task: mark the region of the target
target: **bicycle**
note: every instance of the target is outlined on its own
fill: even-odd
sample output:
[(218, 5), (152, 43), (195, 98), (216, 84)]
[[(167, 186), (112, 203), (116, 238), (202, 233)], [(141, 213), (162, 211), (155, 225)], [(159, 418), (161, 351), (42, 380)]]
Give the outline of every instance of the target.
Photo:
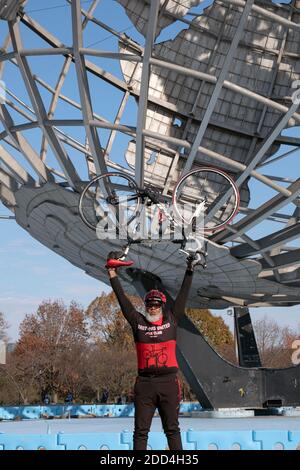
[[(225, 228), (238, 212), (240, 199), (239, 191), (233, 179), (225, 171), (212, 167), (206, 166), (193, 169), (180, 178), (176, 184), (171, 195), (164, 195), (155, 187), (148, 183), (142, 188), (138, 187), (134, 179), (125, 172), (113, 171), (105, 173), (92, 179), (86, 186), (82, 192), (79, 201), (79, 212), (82, 219), (89, 228), (96, 230), (103, 225), (103, 221), (112, 220), (118, 236), (126, 228), (126, 235), (128, 246), (134, 243), (150, 243), (138, 227), (145, 220), (152, 223), (156, 209), (156, 220), (157, 238), (151, 238), (150, 242), (154, 243), (165, 240), (164, 236), (168, 236), (170, 241), (181, 244), (181, 251), (189, 255), (193, 252), (198, 252), (206, 258), (206, 251), (202, 249), (203, 243), (207, 234), (216, 232)], [(185, 250), (188, 242), (191, 246), (195, 241), (195, 247)], [(123, 212), (118, 211), (122, 206)], [(131, 233), (127, 232), (131, 226)], [(145, 215), (143, 220), (141, 214)], [(199, 244), (200, 239), (201, 249)]]

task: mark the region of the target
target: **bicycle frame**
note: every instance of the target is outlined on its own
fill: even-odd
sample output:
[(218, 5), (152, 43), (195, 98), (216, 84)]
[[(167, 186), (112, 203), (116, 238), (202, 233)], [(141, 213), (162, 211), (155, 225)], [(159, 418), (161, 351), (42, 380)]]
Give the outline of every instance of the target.
[[(148, 199), (150, 199), (150, 204), (146, 203), (147, 206), (154, 204), (163, 212), (170, 222), (171, 224), (179, 226), (181, 229), (182, 238), (179, 239), (173, 238), (168, 239), (173, 243), (180, 245), (180, 251), (188, 256), (192, 253), (197, 253), (204, 258), (202, 265), (204, 267), (206, 267), (207, 246), (207, 241), (204, 237), (200, 237), (203, 242), (204, 248), (202, 250), (202, 242), (200, 247), (199, 239), (195, 236), (194, 238), (189, 237), (190, 233), (186, 234), (181, 224), (177, 223), (175, 218), (169, 214), (165, 207), (160, 204), (170, 204), (171, 200), (170, 197), (161, 195), (158, 191), (150, 187), (142, 188), (137, 188), (138, 192), (137, 197), (141, 198), (144, 203)], [(135, 244), (140, 244), (145, 243), (149, 240), (143, 239), (136, 239), (128, 238), (128, 246)], [(198, 243), (194, 250), (186, 250), (187, 244), (191, 241)], [(157, 239), (153, 239), (148, 242), (153, 243), (159, 243), (165, 240)], [(193, 229), (192, 225), (194, 221), (192, 221), (189, 228)]]
[[(163, 235), (167, 233), (169, 242), (180, 244), (180, 251), (188, 255), (200, 256), (202, 266), (206, 266), (206, 254), (207, 241), (205, 234), (225, 227), (228, 221), (232, 219), (238, 210), (239, 198), (238, 189), (231, 177), (223, 171), (216, 168), (206, 166), (193, 169), (180, 179), (175, 186), (172, 196), (162, 195), (155, 187), (149, 186), (142, 188), (138, 187), (134, 179), (125, 173), (116, 171), (109, 172), (98, 176), (90, 181), (80, 196), (79, 205), (79, 212), (83, 220), (90, 228), (97, 229), (98, 223), (88, 221), (82, 208), (83, 199), (90, 189), (92, 194), (92, 186), (96, 183), (95, 201), (103, 201), (95, 208), (92, 197), (88, 206), (89, 210), (94, 206), (96, 221), (98, 216), (103, 219), (103, 214), (110, 214), (105, 205), (109, 204), (112, 208), (110, 217), (117, 230), (116, 234), (124, 233), (124, 227), (127, 227), (125, 237), (127, 241), (126, 249), (133, 244), (152, 243), (157, 243), (167, 240)], [(212, 207), (212, 212), (205, 216), (210, 221), (230, 192), (232, 189), (235, 198), (232, 211), (225, 221), (217, 221), (215, 226), (207, 227), (203, 226), (200, 230), (197, 226), (198, 220), (204, 224), (204, 214), (208, 207)], [(204, 187), (201, 181), (208, 182), (208, 191), (210, 182), (215, 181), (216, 175), (224, 179), (230, 187), (223, 195), (219, 193), (221, 197), (211, 200), (212, 191), (207, 192), (210, 199), (206, 199), (207, 193), (203, 192), (202, 198), (198, 196)], [(154, 229), (158, 231), (154, 237), (149, 239), (149, 221), (153, 215), (149, 211), (150, 206), (156, 206), (159, 211), (158, 219), (155, 223)], [(184, 205), (191, 199), (196, 198), (191, 211), (190, 205), (188, 218), (186, 218), (186, 206), (183, 210), (184, 217), (181, 213), (182, 203), (180, 196), (185, 184), (187, 200), (183, 200)], [(120, 214), (117, 208), (126, 201), (124, 212)], [(130, 236), (128, 230), (134, 219), (136, 223)], [(144, 230), (143, 235), (137, 236), (141, 227), (146, 228), (147, 234)], [(163, 227), (163, 214), (170, 225)], [(200, 186), (194, 185), (193, 180), (199, 178)], [(143, 208), (146, 212), (142, 213), (139, 209), (142, 202)], [(171, 204), (174, 209), (174, 216), (169, 208)], [(187, 183), (187, 178), (192, 178), (192, 184)], [(128, 205), (128, 203), (136, 201), (135, 205)], [(145, 217), (144, 221), (140, 217), (141, 213)], [(153, 233), (151, 224), (151, 238)], [(115, 177), (117, 182), (112, 182)], [(212, 180), (211, 174), (215, 175)], [(146, 234), (147, 238), (142, 238)], [(121, 218), (125, 215), (126, 219)]]

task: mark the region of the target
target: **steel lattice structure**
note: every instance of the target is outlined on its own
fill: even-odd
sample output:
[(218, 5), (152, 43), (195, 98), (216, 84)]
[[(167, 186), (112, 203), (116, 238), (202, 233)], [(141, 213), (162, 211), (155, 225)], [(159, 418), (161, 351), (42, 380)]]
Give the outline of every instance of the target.
[[(16, 216), (16, 221), (36, 239), (97, 279), (107, 282), (106, 271), (102, 266), (109, 250), (121, 245), (122, 241), (102, 241), (84, 225), (78, 214), (77, 205), (83, 182), (112, 168), (121, 169), (133, 175), (139, 184), (151, 181), (167, 195), (181, 174), (203, 162), (225, 169), (233, 176), (240, 189), (242, 203), (238, 219), (225, 230), (208, 238), (208, 270), (196, 272), (189, 306), (220, 308), (229, 306), (292, 305), (300, 303), (300, 248), (296, 245), (300, 234), (299, 207), (300, 180), (295, 171), (292, 178), (264, 173), (266, 165), (274, 165), (298, 151), (300, 138), (282, 132), (300, 123), (299, 103), (295, 96), (297, 82), (300, 78), (300, 0), (285, 4), (264, 0), (212, 0), (200, 15), (197, 10), (202, 0), (118, 0), (118, 8), (122, 8), (134, 26), (145, 39), (143, 46), (105, 23), (97, 15), (99, 0), (91, 1), (87, 12), (78, 0), (69, 1), (72, 38), (68, 45), (25, 12), (30, 2), (0, 0), (0, 18), (7, 22), (7, 34), (4, 38), (0, 56), (0, 79), (6, 83), (6, 100), (1, 104), (0, 121), (0, 199)], [(132, 248), (131, 255), (137, 268), (158, 275), (172, 295), (177, 291), (184, 267), (183, 258), (171, 242)], [(85, 46), (84, 32), (88, 24), (117, 38), (118, 49), (108, 51)], [(54, 86), (33, 72), (31, 59), (59, 58), (60, 69)], [(100, 102), (108, 87), (120, 97), (114, 119), (106, 119), (95, 111), (95, 88)], [(62, 89), (71, 69), (75, 77), (79, 100), (65, 95)], [(111, 157), (120, 136), (126, 137), (126, 147), (122, 161)], [(175, 23), (181, 25), (174, 39), (158, 40), (159, 34)], [(19, 97), (10, 84), (13, 73), (27, 92)], [(105, 67), (107, 59), (121, 65), (122, 76), (113, 73)], [(29, 29), (35, 46), (26, 47), (21, 32)], [(32, 130), (40, 133), (39, 146), (25, 135)], [(70, 118), (59, 115), (60, 103), (64, 103), (71, 112)], [(135, 125), (125, 120), (136, 105)], [(263, 197), (253, 205), (254, 193), (257, 184)], [(133, 289), (129, 275), (124, 271), (122, 275), (129, 291)], [(75, 128), (82, 139), (76, 138), (67, 130)], [(45, 99), (46, 91), (52, 99)], [(74, 150), (81, 160), (74, 158)], [(111, 2), (112, 13), (116, 4)]]

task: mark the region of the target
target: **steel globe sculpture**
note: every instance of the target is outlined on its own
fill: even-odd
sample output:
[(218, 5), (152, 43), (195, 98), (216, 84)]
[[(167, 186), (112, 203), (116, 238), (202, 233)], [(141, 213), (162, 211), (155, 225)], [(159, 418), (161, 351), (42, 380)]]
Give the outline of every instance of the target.
[[(299, 100), (300, 76), (300, 0), (283, 3), (261, 0), (171, 1), (123, 0), (108, 3), (111, 21), (102, 19), (99, 1), (82, 2), (78, 0), (66, 1), (67, 21), (57, 21), (54, 34), (47, 26), (47, 15), (40, 23), (30, 12), (30, 2), (0, 0), (2, 47), (0, 57), (0, 78), (2, 85), (0, 117), (0, 197), (2, 202), (14, 215), (17, 223), (43, 244), (95, 278), (107, 283), (104, 261), (109, 250), (122, 247), (123, 240), (99, 240), (94, 232), (83, 223), (78, 212), (78, 203), (81, 192), (89, 180), (110, 170), (125, 171), (141, 186), (150, 182), (164, 195), (171, 193), (180, 175), (200, 165), (211, 165), (227, 172), (238, 186), (241, 198), (238, 216), (224, 230), (208, 235), (207, 270), (197, 270), (188, 306), (219, 308), (231, 306), (293, 305), (300, 303), (300, 276), (299, 167), (293, 162), (300, 143), (295, 131), (300, 122)], [(153, 245), (134, 245), (130, 252), (137, 274), (145, 271), (160, 278), (171, 295), (177, 291), (184, 268), (184, 259), (174, 244), (167, 240)], [(113, 27), (114, 10), (129, 25), (124, 33)], [(124, 270), (121, 274), (129, 292), (134, 292), (130, 273)], [(214, 193), (218, 182), (206, 181)], [(108, 48), (102, 37), (112, 39)]]

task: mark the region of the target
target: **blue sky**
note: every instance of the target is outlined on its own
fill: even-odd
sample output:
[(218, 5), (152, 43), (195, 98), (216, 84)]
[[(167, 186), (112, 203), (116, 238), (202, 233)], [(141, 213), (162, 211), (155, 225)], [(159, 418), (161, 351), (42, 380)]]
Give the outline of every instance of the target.
[[(61, 257), (52, 252), (35, 240), (12, 220), (0, 220), (0, 262), (1, 272), (6, 274), (1, 278), (0, 307), (10, 325), (9, 334), (14, 341), (17, 337), (19, 324), (25, 314), (34, 312), (43, 299), (62, 299), (67, 303), (74, 299), (85, 307), (102, 291), (109, 291), (108, 286), (93, 279)], [(65, 25), (70, 25), (70, 7), (62, 0), (53, 0), (47, 3), (47, 7), (40, 7), (46, 3), (36, 0), (29, 0), (26, 9), (36, 20), (67, 44), (71, 44), (71, 29)], [(124, 31), (135, 40), (143, 45), (143, 38), (134, 28), (120, 6), (111, 0), (102, 0), (95, 13), (98, 18), (120, 31)], [(282, 325), (292, 325), (295, 329), (300, 322), (300, 306), (285, 308), (268, 308), (250, 309), (254, 319), (260, 318), (265, 315), (275, 319)], [(92, 47), (116, 51), (116, 40), (109, 33), (89, 24), (84, 35), (85, 47)], [(53, 58), (39, 58), (30, 58), (30, 63), (34, 72), (54, 85), (62, 63)], [(113, 119), (120, 100), (118, 93), (112, 94), (107, 85), (107, 93), (101, 94), (101, 101), (94, 90), (93, 100), (95, 112), (109, 119)], [(287, 160), (273, 166), (266, 167), (266, 173), (294, 178), (295, 174), (299, 174), (299, 151)], [(10, 75), (9, 87), (20, 97), (29, 104), (28, 96), (16, 73)], [(272, 194), (268, 192), (257, 183), (253, 183), (252, 198), (252, 206), (260, 205), (264, 198), (269, 198)], [(63, 92), (79, 102), (79, 95), (71, 73), (63, 88)], [(111, 158), (118, 162), (122, 153), (119, 148), (125, 148), (128, 138), (119, 136)], [(56, 117), (78, 117), (73, 108), (66, 105), (59, 105)], [(135, 124), (136, 108), (133, 100), (123, 118), (124, 123)], [(121, 78), (120, 67), (116, 61), (102, 61), (101, 65)], [(36, 47), (36, 40), (31, 33), (22, 28), (23, 39), (27, 47)], [(168, 39), (178, 33), (178, 27), (170, 26), (160, 35), (160, 40)], [(74, 150), (70, 150), (73, 159), (78, 159), (77, 168), (84, 174), (86, 166), (79, 161), (80, 154)], [(80, 142), (85, 140), (78, 128), (67, 128)], [(37, 144), (40, 138), (35, 131), (27, 131), (28, 138)], [(0, 44), (2, 42), (6, 32), (4, 23), (0, 21)], [(214, 312), (222, 315), (228, 324), (232, 325), (232, 319), (224, 312)], [(259, 227), (251, 234), (256, 239), (263, 235)], [(285, 132), (299, 137), (299, 129), (295, 128)], [(50, 103), (50, 94), (41, 89), (46, 103)], [(6, 208), (0, 204), (0, 215), (9, 214)], [(105, 143), (108, 134), (103, 131), (100, 140)], [(88, 9), (90, 2), (82, 2), (83, 7)], [(94, 78), (90, 77), (90, 84), (93, 91)], [(14, 114), (15, 121), (20, 122), (18, 115)], [(207, 0), (201, 6), (205, 6), (212, 2)], [(279, 229), (273, 224), (270, 230)], [(45, 47), (45, 43), (40, 42), (41, 47)], [(292, 206), (284, 210), (292, 210)], [(51, 150), (49, 153), (51, 165)]]
[[(7, 320), (10, 325), (9, 332), (11, 338), (16, 339), (18, 332), (18, 326), (26, 313), (33, 313), (41, 301), (45, 299), (61, 299), (67, 303), (74, 299), (85, 307), (98, 295), (103, 291), (107, 292), (111, 290), (104, 284), (88, 276), (84, 272), (53, 252), (49, 250), (33, 238), (12, 220), (0, 220), (1, 239), (0, 256), (1, 271), (6, 273), (1, 278), (0, 303), (0, 310), (4, 313)], [(4, 210), (1, 205), (0, 214), (4, 214)]]

